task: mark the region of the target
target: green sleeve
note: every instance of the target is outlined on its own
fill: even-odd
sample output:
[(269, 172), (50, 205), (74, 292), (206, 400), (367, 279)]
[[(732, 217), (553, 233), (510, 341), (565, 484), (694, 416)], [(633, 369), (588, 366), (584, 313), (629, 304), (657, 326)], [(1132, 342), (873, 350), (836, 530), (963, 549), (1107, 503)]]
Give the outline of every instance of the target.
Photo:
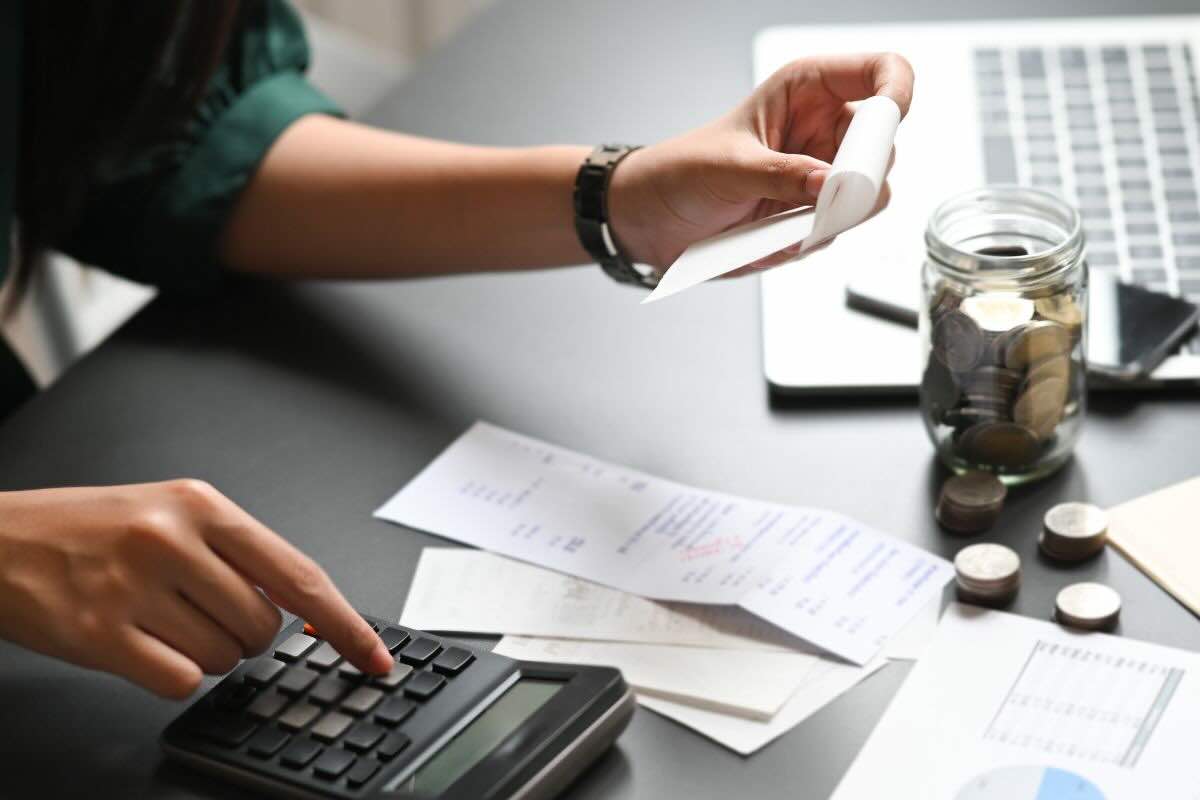
[(247, 184), (274, 141), (297, 119), (311, 113), (341, 114), (337, 107), (304, 79), (310, 55), (300, 19), (284, 0), (267, 0), (250, 6), (205, 96), (178, 140), (158, 143), (90, 187), (80, 225), (62, 248), (70, 255), (135, 280), (171, 291), (205, 291), (219, 282), (221, 271), (217, 256), (218, 240), (240, 191)]

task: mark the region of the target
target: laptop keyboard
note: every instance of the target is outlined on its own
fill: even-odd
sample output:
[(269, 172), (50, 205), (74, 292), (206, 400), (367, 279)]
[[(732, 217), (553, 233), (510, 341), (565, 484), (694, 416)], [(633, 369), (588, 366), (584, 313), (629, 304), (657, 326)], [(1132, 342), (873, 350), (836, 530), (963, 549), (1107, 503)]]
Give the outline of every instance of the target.
[[(1017, 183), (1057, 192), (1081, 210), (1087, 243), (1089, 269), (1114, 271), (1121, 280), (1200, 302), (1200, 92), (1197, 81), (1195, 55), (1185, 42), (1159, 42), (1103, 46), (981, 47), (973, 51), (986, 178), (989, 183)], [(1200, 354), (1200, 333), (1183, 346), (1186, 351)]]

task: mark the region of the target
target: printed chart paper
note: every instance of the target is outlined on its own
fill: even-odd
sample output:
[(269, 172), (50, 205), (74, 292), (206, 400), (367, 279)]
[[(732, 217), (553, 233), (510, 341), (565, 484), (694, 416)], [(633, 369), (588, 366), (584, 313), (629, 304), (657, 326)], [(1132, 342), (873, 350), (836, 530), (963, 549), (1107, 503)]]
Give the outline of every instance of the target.
[(814, 208), (794, 209), (743, 225), (692, 245), (667, 269), (658, 285), (642, 302), (654, 302), (753, 262), (795, 244), (800, 244), (801, 255), (832, 237), (863, 222), (873, 211), (885, 180), (896, 131), (900, 121), (900, 111), (895, 102), (885, 96), (875, 96), (860, 102), (835, 157)]
[(1099, 633), (1083, 633), (1038, 620), (952, 603), (942, 618), (936, 638), (913, 669), (834, 794), (834, 800), (882, 797), (1029, 800), (1076, 797), (1080, 800), (1125, 800), (1129, 798), (1195, 800), (1200, 779), (1194, 738), (1200, 727), (1200, 658), (1197, 654)]
[(657, 600), (739, 606), (825, 650), (861, 665), (870, 661), (890, 638), (937, 594), (953, 574), (949, 562), (835, 512), (756, 501), (679, 484), (605, 462), (480, 422), (471, 428), (375, 513), (378, 517)]

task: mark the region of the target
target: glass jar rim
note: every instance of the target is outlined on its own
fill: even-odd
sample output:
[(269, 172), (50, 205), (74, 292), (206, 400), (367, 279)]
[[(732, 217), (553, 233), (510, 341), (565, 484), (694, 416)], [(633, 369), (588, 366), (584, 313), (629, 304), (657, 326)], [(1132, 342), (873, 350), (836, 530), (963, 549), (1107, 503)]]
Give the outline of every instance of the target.
[[(1040, 189), (1012, 184), (992, 184), (959, 193), (942, 202), (931, 215), (925, 234), (927, 253), (946, 271), (963, 280), (972, 280), (985, 270), (989, 279), (1026, 282), (1040, 279), (1069, 267), (1081, 259), (1085, 247), (1081, 216), (1075, 208), (1056, 194)], [(1040, 212), (1041, 216), (1057, 225), (1063, 232), (1062, 240), (1047, 249), (1021, 255), (987, 254), (961, 247), (945, 238), (946, 228), (952, 220), (982, 203), (1005, 202), (1015, 211)]]

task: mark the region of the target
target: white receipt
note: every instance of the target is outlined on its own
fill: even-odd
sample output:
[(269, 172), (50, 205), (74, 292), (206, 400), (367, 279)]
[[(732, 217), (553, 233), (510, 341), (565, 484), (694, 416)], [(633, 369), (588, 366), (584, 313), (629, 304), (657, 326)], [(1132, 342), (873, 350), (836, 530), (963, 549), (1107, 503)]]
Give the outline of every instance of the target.
[(773, 625), (737, 607), (659, 602), (481, 550), (427, 546), (422, 551), (399, 622), (403, 625), (420, 630), (639, 643), (740, 650), (811, 651), (811, 646)]
[(818, 197), (815, 209), (809, 207), (794, 209), (732, 229), (691, 245), (666, 271), (657, 287), (643, 302), (660, 300), (799, 243), (801, 255), (830, 238), (863, 222), (872, 213), (884, 183), (900, 115), (899, 107), (888, 97), (874, 96), (859, 103)]
[(868, 662), (899, 629), (943, 589), (953, 572), (948, 561), (831, 511), (762, 502), (686, 486), (595, 459), (483, 423), (477, 423), (377, 511), (376, 516), (646, 597), (681, 602), (739, 606), (825, 650), (860, 664)]
[(620, 669), (627, 683), (638, 693), (738, 717), (766, 721), (771, 719), (804, 682), (807, 674), (815, 669), (823, 673), (824, 659), (803, 653), (722, 650), (680, 646), (505, 636), (495, 648), (495, 653), (522, 660), (614, 666)]

